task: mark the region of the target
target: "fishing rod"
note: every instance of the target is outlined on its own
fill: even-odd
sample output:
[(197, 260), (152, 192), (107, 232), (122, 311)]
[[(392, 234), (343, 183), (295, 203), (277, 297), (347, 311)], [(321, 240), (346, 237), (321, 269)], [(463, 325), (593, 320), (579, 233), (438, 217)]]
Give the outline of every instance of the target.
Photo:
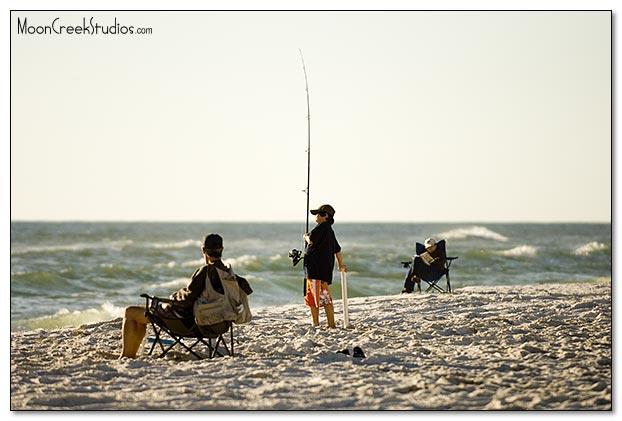
[[(311, 152), (311, 138), (310, 115), (310, 106), (308, 82), (306, 68), (302, 51), (303, 50), (299, 49), (305, 80), (305, 84), (307, 107), (307, 151), (307, 183), (306, 188), (302, 191), (306, 193), (306, 219), (305, 232), (308, 233), (309, 231), (310, 194), (310, 174)], [(289, 257), (292, 261), (293, 266), (296, 266), (299, 261), (303, 259), (303, 253), (301, 250), (293, 249), (289, 253)]]
[(307, 185), (305, 190), (306, 196), (306, 231), (304, 232), (309, 232), (309, 217), (310, 205), (309, 198), (310, 176), (310, 167), (311, 159), (310, 161), (311, 153), (311, 137), (310, 114), (310, 107), (309, 92), (307, 76), (306, 68), (303, 55), (301, 49), (299, 49), (300, 54), (305, 78), (305, 84), (307, 107), (307, 122), (308, 120), (307, 131)]

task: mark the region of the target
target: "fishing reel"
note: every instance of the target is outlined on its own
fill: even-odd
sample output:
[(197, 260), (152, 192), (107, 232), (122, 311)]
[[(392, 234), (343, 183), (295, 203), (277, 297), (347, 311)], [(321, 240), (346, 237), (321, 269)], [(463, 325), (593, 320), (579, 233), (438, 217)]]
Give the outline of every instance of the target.
[(296, 266), (299, 262), (299, 261), (303, 259), (303, 252), (299, 250), (295, 249), (293, 249), (289, 251), (288, 256), (292, 261), (293, 266)]

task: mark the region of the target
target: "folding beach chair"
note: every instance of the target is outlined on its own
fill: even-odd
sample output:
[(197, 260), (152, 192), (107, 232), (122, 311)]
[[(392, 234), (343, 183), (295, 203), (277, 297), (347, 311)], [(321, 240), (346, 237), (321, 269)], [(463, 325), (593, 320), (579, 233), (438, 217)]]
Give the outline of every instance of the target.
[[(442, 292), (451, 292), (449, 269), (453, 261), (458, 258), (457, 256), (453, 257), (446, 257), (446, 261), (444, 268), (442, 271), (433, 265), (426, 264), (424, 260), (420, 257), (426, 250), (424, 245), (420, 243), (416, 243), (416, 254), (411, 261), (401, 262), (404, 268), (409, 268), (408, 276), (415, 275), (429, 285), (425, 292), (427, 292), (433, 289)], [(446, 240), (442, 240), (436, 243), (437, 246), (442, 252), (446, 256)], [(444, 290), (437, 284), (443, 277), (444, 275), (446, 279), (446, 289)]]
[[(151, 355), (156, 345), (159, 345), (162, 352), (157, 358), (161, 358), (178, 345), (184, 348), (198, 359), (203, 359), (202, 355), (195, 351), (195, 347), (202, 345), (207, 349), (207, 359), (225, 355), (234, 356), (233, 331), (232, 321), (225, 321), (209, 326), (197, 326), (193, 316), (182, 318), (175, 316), (173, 311), (162, 312), (159, 303), (167, 303), (172, 306), (176, 305), (174, 301), (164, 298), (153, 297), (146, 294), (141, 294), (146, 300), (145, 314), (153, 329), (155, 337), (148, 354)], [(167, 340), (164, 334), (168, 335), (172, 340)], [(228, 344), (225, 338), (229, 332)]]

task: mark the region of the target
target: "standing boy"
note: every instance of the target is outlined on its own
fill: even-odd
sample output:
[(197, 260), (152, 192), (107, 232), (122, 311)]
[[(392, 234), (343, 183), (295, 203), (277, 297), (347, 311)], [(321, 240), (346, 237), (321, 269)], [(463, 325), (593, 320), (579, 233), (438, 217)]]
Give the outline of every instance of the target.
[(337, 259), (339, 271), (347, 272), (347, 268), (343, 263), (340, 246), (332, 229), (335, 211), (332, 206), (326, 204), (309, 212), (316, 217), (317, 226), (309, 233), (304, 234), (303, 238), (307, 245), (304, 260), (304, 269), (306, 285), (305, 304), (310, 307), (313, 325), (319, 327), (319, 307), (324, 307), (329, 328), (335, 328), (334, 309), (329, 287), (332, 282), (335, 258)]

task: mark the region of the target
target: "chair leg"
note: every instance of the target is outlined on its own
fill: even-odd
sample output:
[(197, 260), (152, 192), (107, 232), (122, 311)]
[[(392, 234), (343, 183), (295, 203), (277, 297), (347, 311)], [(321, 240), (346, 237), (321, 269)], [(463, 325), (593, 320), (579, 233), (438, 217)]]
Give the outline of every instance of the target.
[(234, 345), (233, 324), (228, 328), (230, 342), (228, 346), (225, 337), (227, 331), (217, 337), (214, 345), (212, 346), (212, 338), (208, 338), (208, 345), (210, 352), (209, 359), (213, 358), (217, 356), (224, 356), (219, 350), (219, 346), (223, 347), (227, 355), (234, 357)]
[[(232, 356), (232, 351), (230, 351), (224, 338), (223, 335), (219, 335), (214, 346), (213, 351), (212, 358), (216, 356), (225, 356), (219, 351), (218, 347), (221, 346), (225, 349), (227, 355)], [(231, 346), (233, 346), (232, 343)]]
[(434, 289), (442, 293), (446, 292), (440, 287), (437, 284), (438, 281), (425, 281), (428, 282), (429, 286), (425, 291), (426, 293), (433, 289)]
[(158, 342), (159, 334), (157, 330), (157, 329), (154, 328), (154, 335), (155, 337), (148, 353), (150, 356), (155, 348), (155, 347)]
[(160, 345), (163, 351), (157, 358), (161, 358), (169, 352), (176, 344), (180, 342), (180, 338), (175, 338), (175, 340), (168, 348), (164, 349), (164, 347), (160, 341)]
[(212, 338), (210, 338), (208, 339), (209, 343), (209, 358), (211, 359), (215, 357), (217, 353), (218, 341), (218, 337), (214, 347), (213, 345), (212, 347)]
[(185, 348), (193, 355), (198, 359), (200, 359), (198, 360), (204, 359), (191, 348), (193, 348), (198, 344), (202, 342), (202, 340), (201, 339), (197, 339), (194, 344), (193, 344), (189, 347), (187, 346), (182, 342), (179, 343)]
[(230, 327), (230, 338), (231, 354), (230, 354), (233, 358), (234, 354), (234, 339), (233, 328), (233, 324), (231, 324)]
[(164, 351), (165, 349), (162, 342), (162, 338), (161, 334), (162, 330), (157, 328), (153, 322), (151, 322), (154, 332), (154, 337), (155, 335), (154, 341), (152, 345), (148, 354), (149, 355), (151, 355), (155, 348), (156, 344), (158, 344), (163, 352), (165, 353)]

